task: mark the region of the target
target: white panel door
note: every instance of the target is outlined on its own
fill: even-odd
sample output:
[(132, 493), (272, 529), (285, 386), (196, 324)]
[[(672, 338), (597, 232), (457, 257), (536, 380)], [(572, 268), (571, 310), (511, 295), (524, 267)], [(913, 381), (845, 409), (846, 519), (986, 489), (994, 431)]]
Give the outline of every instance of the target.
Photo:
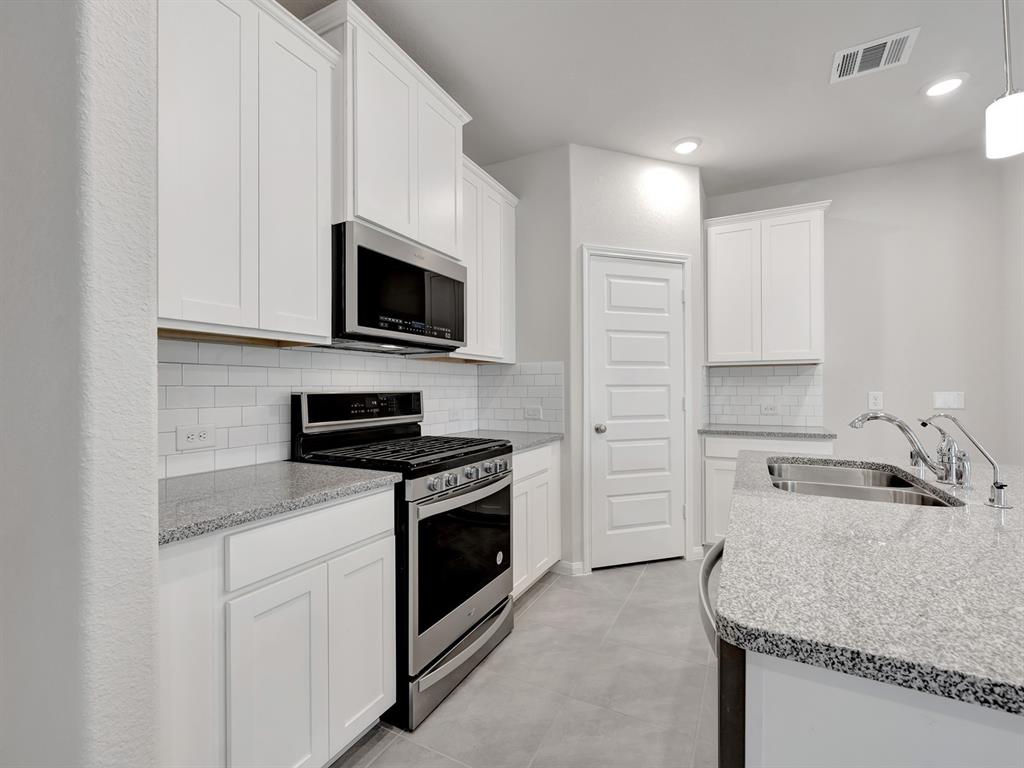
[(587, 371), (589, 388), (592, 537), (592, 566), (599, 567), (684, 555), (684, 339), (683, 268), (681, 264), (601, 256), (590, 261), (588, 325), (589, 338)]
[(818, 211), (764, 219), (761, 223), (762, 347), (762, 360), (810, 360), (821, 359), (824, 347), (823, 215)]
[(353, 35), (355, 48), (354, 93), (355, 128), (354, 133), (354, 179), (355, 215), (413, 239), (418, 237), (417, 167), (416, 163), (417, 139), (418, 84), (410, 72), (394, 57), (366, 33), (355, 28)]
[(710, 227), (707, 231), (707, 321), (708, 362), (754, 361), (761, 359), (761, 226), (759, 221)]
[(460, 240), (460, 259), (467, 269), (465, 307), (467, 345), (459, 350), (468, 354), (477, 352), (479, 340), (478, 320), (480, 295), (479, 284), (479, 217), (483, 183), (475, 174), (466, 170), (463, 175), (462, 216), (462, 234)]
[(251, 328), (258, 325), (259, 300), (258, 267), (258, 72), (259, 12), (257, 6), (245, 0), (161, 0), (158, 7), (158, 145), (159, 289), (158, 312), (161, 317)]
[(259, 190), (260, 288), (260, 325), (261, 329), (329, 337), (331, 317), (331, 180), (330, 176), (331, 66), (322, 56), (276, 22), (263, 17), (260, 27)]
[(513, 484), (512, 499), (512, 570), (513, 582), (512, 593), (513, 597), (518, 597), (530, 582), (531, 575), (530, 570), (529, 541), (529, 496), (530, 480)]
[(707, 458), (704, 461), (705, 532), (705, 543), (713, 543), (725, 537), (728, 529), (732, 494), (736, 471), (736, 461), (731, 459)]
[(478, 310), (477, 314), (478, 336), (477, 353), (498, 358), (503, 354), (504, 330), (503, 303), (505, 299), (503, 260), (504, 256), (503, 219), (507, 205), (499, 195), (484, 187), (480, 200), (480, 245), (478, 261)]
[(330, 753), (337, 754), (357, 737), (395, 702), (396, 689), (395, 582), (395, 538), (389, 537), (328, 562), (329, 578)]
[(460, 205), (462, 168), (462, 122), (423, 88), (418, 88), (418, 148), (417, 152), (418, 172), (418, 240), (431, 248), (457, 258), (459, 254), (460, 219), (462, 214)]
[(328, 760), (328, 610), (327, 566), (322, 564), (227, 603), (228, 640), (228, 765), (232, 768), (282, 766), (293, 768), (321, 768)]

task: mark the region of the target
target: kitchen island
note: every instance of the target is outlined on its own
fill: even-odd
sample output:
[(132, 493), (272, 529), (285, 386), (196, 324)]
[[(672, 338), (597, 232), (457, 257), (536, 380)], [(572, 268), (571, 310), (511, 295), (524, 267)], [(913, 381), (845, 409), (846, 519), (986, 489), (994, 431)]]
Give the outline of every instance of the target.
[[(739, 457), (716, 612), (720, 640), (723, 743), (745, 743), (745, 765), (1023, 765), (1024, 757), (1024, 473), (1020, 468), (1003, 468), (1012, 510), (998, 510), (984, 505), (991, 477), (987, 467), (975, 466), (974, 489), (949, 498), (939, 485), (928, 488), (953, 506), (921, 506), (790, 493), (773, 487), (767, 465), (777, 460), (876, 467), (913, 477), (891, 466), (817, 457), (802, 459), (761, 452), (742, 452)], [(735, 754), (722, 765), (740, 765)]]

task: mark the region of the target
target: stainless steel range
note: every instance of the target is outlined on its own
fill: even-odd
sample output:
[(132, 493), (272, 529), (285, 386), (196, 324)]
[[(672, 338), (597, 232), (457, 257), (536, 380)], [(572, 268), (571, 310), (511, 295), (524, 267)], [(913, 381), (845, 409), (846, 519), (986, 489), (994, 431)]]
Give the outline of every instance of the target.
[(405, 481), (396, 487), (398, 692), (396, 705), (384, 718), (412, 731), (512, 629), (511, 576), (511, 445), (508, 441), (444, 436), (421, 436), (422, 394), (418, 392), (386, 393), (307, 393), (292, 394), (292, 460), (401, 472)]

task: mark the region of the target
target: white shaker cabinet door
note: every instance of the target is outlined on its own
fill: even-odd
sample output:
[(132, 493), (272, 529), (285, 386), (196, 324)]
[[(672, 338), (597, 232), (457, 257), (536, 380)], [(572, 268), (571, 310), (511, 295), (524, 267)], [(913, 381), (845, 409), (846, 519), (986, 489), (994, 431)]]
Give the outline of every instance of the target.
[(478, 260), (477, 287), (478, 293), (477, 330), (478, 334), (477, 353), (489, 357), (500, 358), (504, 354), (505, 318), (505, 279), (504, 260), (511, 257), (506, 253), (503, 222), (507, 208), (511, 209), (499, 195), (485, 187), (480, 199), (479, 223), (480, 229), (480, 246)]
[(328, 601), (327, 564), (299, 573), (227, 603), (228, 643), (228, 764), (230, 768), (285, 766), (292, 768), (321, 768), (329, 759), (328, 738)]
[(725, 537), (728, 529), (732, 494), (736, 471), (736, 459), (704, 458), (705, 474), (705, 542), (710, 543), (715, 542)]
[(354, 32), (355, 66), (353, 75), (354, 91), (354, 185), (355, 215), (413, 239), (418, 239), (418, 186), (416, 162), (417, 144), (418, 83), (406, 67), (368, 34), (358, 29)]
[(761, 227), (759, 222), (749, 222), (707, 228), (707, 264), (708, 362), (756, 361), (761, 358)]
[(462, 201), (462, 233), (460, 241), (460, 259), (467, 270), (465, 302), (466, 346), (458, 351), (467, 354), (476, 354), (479, 342), (478, 319), (478, 310), (480, 298), (479, 283), (479, 214), (482, 195), (482, 182), (478, 177), (467, 170), (462, 179), (463, 190)]
[(512, 513), (512, 575), (513, 579), (512, 596), (517, 597), (524, 592), (531, 580), (529, 545), (530, 538), (529, 531), (529, 493), (531, 485), (529, 481), (524, 481), (513, 484)]
[(395, 702), (396, 689), (395, 582), (395, 538), (388, 537), (329, 562), (330, 666), (330, 752), (335, 755), (353, 741)]
[(417, 135), (418, 139), (417, 159), (418, 171), (418, 241), (442, 253), (458, 258), (460, 237), (462, 160), (462, 122), (422, 86), (418, 91)]
[(255, 328), (259, 321), (258, 186), (258, 57), (260, 12), (256, 5), (246, 0), (161, 0), (158, 7), (158, 159), (159, 275), (158, 314), (165, 318)]
[(326, 59), (289, 31), (267, 18), (261, 21), (259, 137), (260, 155), (259, 207), (260, 273), (260, 327), (265, 330), (329, 337), (331, 317), (331, 66)]

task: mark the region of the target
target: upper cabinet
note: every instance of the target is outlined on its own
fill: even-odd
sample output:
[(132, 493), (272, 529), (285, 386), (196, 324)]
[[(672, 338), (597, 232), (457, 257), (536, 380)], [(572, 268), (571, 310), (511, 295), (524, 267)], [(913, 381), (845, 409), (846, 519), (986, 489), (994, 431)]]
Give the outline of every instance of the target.
[(331, 123), (332, 71), (341, 56), (271, 0), (160, 0), (158, 7), (158, 107), (159, 325), (163, 328), (304, 342), (323, 342), (330, 338), (331, 304)]
[(810, 204), (707, 220), (707, 340), (709, 364), (822, 362), (824, 358), (824, 216), (831, 201)]
[(305, 23), (344, 55), (344, 63), (335, 76), (335, 220), (362, 219), (457, 259), (461, 257), (462, 129), (470, 116), (352, 2), (338, 0), (305, 19)]
[(506, 363), (515, 361), (515, 210), (518, 199), (469, 159), (465, 157), (462, 178), (462, 258), (467, 270), (466, 315), (467, 345), (452, 355), (466, 359)]

